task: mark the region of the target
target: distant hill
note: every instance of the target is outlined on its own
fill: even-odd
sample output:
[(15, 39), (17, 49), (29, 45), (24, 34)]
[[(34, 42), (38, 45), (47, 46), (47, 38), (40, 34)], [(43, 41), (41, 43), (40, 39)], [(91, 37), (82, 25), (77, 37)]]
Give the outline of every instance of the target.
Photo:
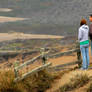
[[(58, 33), (57, 32), (56, 30), (70, 30), (73, 29), (71, 30), (75, 30), (78, 28), (75, 29), (75, 25), (77, 27), (79, 26), (80, 19), (83, 17), (87, 18), (88, 20), (88, 16), (91, 12), (92, 14), (92, 8), (91, 10), (92, 4), (92, 0), (0, 0), (0, 8), (10, 8), (14, 10), (12, 11), (7, 13), (5, 12), (0, 12), (0, 15), (3, 16), (19, 17), (30, 18), (29, 20), (20, 22), (16, 24), (17, 23), (11, 23), (12, 27), (18, 24), (21, 26), (21, 23), (25, 26), (26, 30), (27, 31), (25, 32), (34, 33), (51, 34), (55, 34), (60, 35), (58, 34), (62, 35), (62, 32)], [(39, 31), (36, 30), (40, 30), (40, 29), (43, 30), (55, 30), (53, 33), (53, 31), (45, 32), (47, 31), (42, 32), (44, 31)], [(30, 26), (35, 23), (37, 28), (31, 27), (30, 29)], [(45, 25), (44, 29), (43, 27), (41, 27), (41, 25), (41, 24)], [(51, 25), (50, 27), (46, 27), (49, 25)], [(14, 30), (17, 28), (11, 28)], [(18, 29), (17, 31), (19, 31), (21, 28)], [(11, 24), (8, 24), (8, 28), (9, 26)], [(3, 26), (7, 28), (7, 24), (6, 26)], [(39, 26), (40, 23), (40, 27), (40, 28), (37, 26)], [(29, 28), (27, 28), (28, 26), (29, 25)], [(65, 27), (68, 26), (67, 28)], [(28, 31), (31, 30), (30, 32)], [(53, 26), (54, 24), (54, 28)], [(24, 30), (23, 33), (25, 30), (23, 29)], [(64, 31), (63, 32), (64, 35)], [(70, 25), (70, 28), (69, 27)], [(4, 29), (5, 31), (5, 28)]]

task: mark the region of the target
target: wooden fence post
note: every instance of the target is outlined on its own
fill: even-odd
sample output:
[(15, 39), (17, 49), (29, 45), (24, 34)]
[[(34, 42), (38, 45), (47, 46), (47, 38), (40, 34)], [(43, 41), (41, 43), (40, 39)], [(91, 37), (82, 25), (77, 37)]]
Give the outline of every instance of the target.
[(14, 67), (15, 78), (17, 78), (19, 74), (18, 70), (15, 68)]
[[(80, 68), (82, 64), (81, 55), (81, 51), (79, 50), (78, 49), (77, 53), (78, 65), (79, 69)], [(80, 48), (80, 45), (77, 41), (76, 46), (76, 48)]]
[(43, 65), (47, 63), (46, 62), (47, 59), (45, 55), (45, 48), (41, 48), (40, 50), (42, 61)]
[(19, 61), (16, 61), (14, 64), (14, 68), (15, 78), (18, 77), (19, 74), (18, 69), (15, 68), (19, 66)]

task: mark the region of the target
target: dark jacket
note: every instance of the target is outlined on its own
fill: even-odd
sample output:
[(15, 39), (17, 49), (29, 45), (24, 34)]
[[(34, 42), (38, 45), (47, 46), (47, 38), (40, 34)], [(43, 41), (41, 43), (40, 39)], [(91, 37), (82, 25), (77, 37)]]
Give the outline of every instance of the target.
[(92, 24), (90, 24), (89, 29), (89, 35), (91, 41), (92, 39)]

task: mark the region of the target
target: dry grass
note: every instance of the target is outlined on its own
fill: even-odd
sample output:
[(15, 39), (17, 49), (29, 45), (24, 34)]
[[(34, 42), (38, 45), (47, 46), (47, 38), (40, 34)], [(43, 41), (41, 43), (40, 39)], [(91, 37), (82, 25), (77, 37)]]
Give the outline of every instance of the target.
[(69, 83), (64, 84), (61, 88), (60, 86), (60, 89), (55, 92), (65, 92), (73, 90), (73, 89), (81, 87), (86, 84), (89, 80), (89, 78), (87, 74), (76, 74), (75, 76), (70, 79)]
[(31, 76), (22, 81), (15, 84), (13, 81), (14, 79), (14, 75), (12, 71), (4, 71), (0, 72), (0, 92), (43, 92), (47, 89), (51, 87), (51, 83), (53, 82), (56, 77), (55, 75), (49, 73), (45, 70), (39, 72), (38, 73)]
[(22, 88), (22, 84), (18, 83), (20, 84), (14, 84), (13, 79), (14, 81), (14, 75), (12, 71), (1, 71), (0, 74), (0, 78), (1, 76), (0, 81), (0, 92), (25, 92), (21, 90)]
[(87, 89), (87, 92), (92, 92), (92, 82), (91, 82)]

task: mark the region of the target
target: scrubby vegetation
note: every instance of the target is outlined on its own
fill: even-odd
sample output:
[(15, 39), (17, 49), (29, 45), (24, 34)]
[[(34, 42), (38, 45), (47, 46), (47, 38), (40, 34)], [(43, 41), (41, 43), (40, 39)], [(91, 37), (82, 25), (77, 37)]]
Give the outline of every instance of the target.
[[(54, 48), (58, 46), (62, 46), (60, 44), (60, 39), (45, 39), (47, 40), (41, 39), (42, 40), (38, 39), (27, 39), (29, 40), (23, 39), (25, 40), (21, 39), (17, 39), (13, 40), (0, 42), (0, 50), (30, 50), (28, 49), (33, 50), (34, 48), (34, 50), (38, 48), (47, 47), (54, 47)], [(58, 49), (58, 48), (57, 47), (57, 49)]]
[[(69, 83), (64, 84), (61, 88), (60, 86), (60, 89), (55, 92), (65, 92), (73, 90), (73, 89), (81, 87), (86, 84), (89, 80), (90, 79), (87, 74), (77, 74), (72, 78), (70, 79)], [(90, 90), (90, 92), (91, 92), (91, 91)]]
[(38, 72), (38, 73), (33, 75), (29, 77), (24, 80), (17, 83), (14, 83), (14, 75), (12, 71), (5, 71), (7, 72), (1, 71), (0, 74), (0, 92), (43, 92), (47, 89), (51, 87), (51, 83), (53, 82), (56, 77), (57, 76), (49, 73), (45, 70), (42, 71)]
[(87, 92), (92, 92), (92, 81), (91, 81), (87, 89)]

